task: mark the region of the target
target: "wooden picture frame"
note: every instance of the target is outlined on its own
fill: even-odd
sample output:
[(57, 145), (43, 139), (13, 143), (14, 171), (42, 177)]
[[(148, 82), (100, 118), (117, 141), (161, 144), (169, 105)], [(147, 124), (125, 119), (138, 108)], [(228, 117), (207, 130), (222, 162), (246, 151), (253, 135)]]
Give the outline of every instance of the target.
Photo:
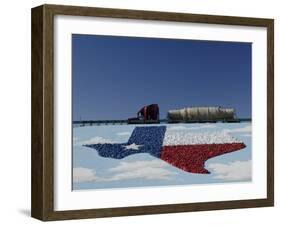
[[(243, 208), (274, 206), (274, 23), (273, 19), (250, 18), (240, 17), (220, 16), (178, 13), (159, 12), (85, 7), (54, 5), (43, 5), (32, 9), (32, 118), (32, 188), (31, 213), (32, 217), (45, 221), (56, 220), (91, 218), (121, 216), (183, 212)], [(54, 95), (54, 15), (63, 15), (96, 17), (117, 18), (162, 21), (166, 21), (213, 24), (222, 25), (233, 25), (263, 27), (267, 29), (267, 198), (230, 201), (224, 201), (192, 203), (183, 203), (163, 205), (143, 206), (115, 208), (82, 209), (63, 211), (55, 211), (54, 206)]]

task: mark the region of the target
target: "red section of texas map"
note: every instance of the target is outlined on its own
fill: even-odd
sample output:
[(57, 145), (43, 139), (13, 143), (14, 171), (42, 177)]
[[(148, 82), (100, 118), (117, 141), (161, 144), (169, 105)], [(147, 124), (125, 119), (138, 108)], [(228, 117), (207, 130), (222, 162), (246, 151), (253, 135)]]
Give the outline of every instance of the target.
[(205, 161), (213, 157), (232, 152), (242, 149), (246, 147), (244, 143), (224, 143), (222, 144), (199, 144), (187, 145), (165, 146), (163, 147), (161, 153), (161, 159), (176, 167), (177, 167), (187, 172), (194, 173), (208, 174), (210, 172), (204, 168), (205, 164)]

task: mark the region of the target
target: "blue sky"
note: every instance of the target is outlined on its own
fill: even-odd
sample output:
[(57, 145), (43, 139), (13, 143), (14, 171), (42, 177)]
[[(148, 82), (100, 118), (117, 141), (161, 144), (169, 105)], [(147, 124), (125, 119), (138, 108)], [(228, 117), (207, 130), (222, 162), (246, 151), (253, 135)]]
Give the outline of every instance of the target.
[(135, 116), (136, 112), (145, 104), (158, 103), (160, 107), (160, 117), (165, 118), (168, 110), (190, 106), (212, 106), (235, 107), (238, 117), (251, 117), (251, 43), (220, 42), (149, 38), (144, 38), (86, 35), (72, 34), (72, 68), (73, 90), (73, 120), (86, 119), (98, 120), (107, 119), (124, 119)]

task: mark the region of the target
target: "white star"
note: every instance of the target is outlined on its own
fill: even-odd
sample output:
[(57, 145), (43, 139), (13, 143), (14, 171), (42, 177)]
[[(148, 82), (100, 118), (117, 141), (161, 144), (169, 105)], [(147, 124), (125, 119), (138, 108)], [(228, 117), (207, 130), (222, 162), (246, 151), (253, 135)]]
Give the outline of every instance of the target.
[(135, 143), (131, 143), (133, 144), (123, 146), (125, 149), (126, 150), (130, 149), (135, 150), (139, 150), (139, 146), (140, 147), (144, 145), (136, 145)]

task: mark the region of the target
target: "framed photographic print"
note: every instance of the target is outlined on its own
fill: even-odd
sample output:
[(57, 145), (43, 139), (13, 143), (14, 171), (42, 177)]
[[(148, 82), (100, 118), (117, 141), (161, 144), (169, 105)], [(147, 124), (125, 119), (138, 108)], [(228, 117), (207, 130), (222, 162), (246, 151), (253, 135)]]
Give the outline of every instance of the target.
[(273, 151), (274, 115), (273, 67), (274, 57), (274, 21), (269, 19), (189, 14), (53, 5), (43, 5), (32, 9), (32, 216), (45, 221), (52, 220), (75, 219), (210, 210), (274, 206), (274, 155)]

